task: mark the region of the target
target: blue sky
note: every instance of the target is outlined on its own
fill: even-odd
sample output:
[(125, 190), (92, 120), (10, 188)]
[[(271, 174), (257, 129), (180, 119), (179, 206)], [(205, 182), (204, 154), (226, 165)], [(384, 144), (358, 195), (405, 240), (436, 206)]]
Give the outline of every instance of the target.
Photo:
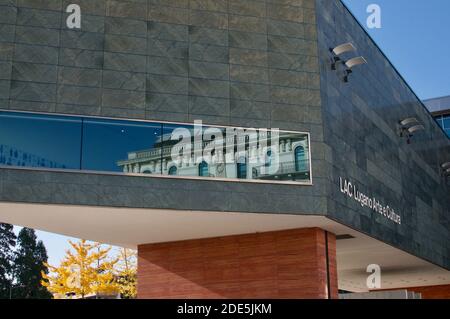
[[(450, 26), (448, 22), (450, 18), (450, 0), (430, 0), (426, 1), (412, 0), (343, 0), (364, 26), (368, 15), (366, 9), (368, 5), (374, 3), (379, 5), (382, 10), (382, 28), (367, 30), (394, 65), (421, 99), (450, 95)], [(50, 264), (57, 265), (68, 248), (67, 237), (39, 231), (37, 236), (44, 241), (48, 251)]]
[(366, 29), (375, 41), (419, 97), (423, 99), (450, 95), (450, 23), (450, 1), (445, 0), (344, 0), (345, 3), (361, 23), (365, 26), (368, 15), (366, 11), (368, 4), (378, 4), (382, 11), (382, 29)]

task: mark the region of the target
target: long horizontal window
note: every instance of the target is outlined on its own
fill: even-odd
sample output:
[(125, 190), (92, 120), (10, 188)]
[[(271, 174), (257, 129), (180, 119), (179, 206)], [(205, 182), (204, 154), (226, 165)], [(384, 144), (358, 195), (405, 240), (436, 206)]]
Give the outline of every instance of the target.
[(127, 174), (157, 175), (223, 179), (255, 181), (295, 181), (301, 183), (311, 183), (309, 135), (305, 133), (289, 132), (274, 130), (208, 126), (204, 126), (200, 123), (190, 124), (174, 124), (138, 121), (117, 120), (85, 117), (76, 117), (0, 111), (0, 165), (25, 167), (113, 172)]

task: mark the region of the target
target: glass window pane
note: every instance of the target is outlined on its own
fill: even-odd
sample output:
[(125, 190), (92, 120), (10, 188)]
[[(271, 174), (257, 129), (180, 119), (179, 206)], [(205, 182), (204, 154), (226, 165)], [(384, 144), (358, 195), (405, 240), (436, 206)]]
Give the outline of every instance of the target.
[(237, 178), (242, 179), (246, 179), (247, 177), (247, 165), (244, 158), (244, 160), (242, 162), (238, 161), (237, 166)]
[(209, 171), (209, 165), (204, 161), (199, 164), (199, 176), (204, 177), (208, 177), (210, 176)]
[(443, 125), (445, 126), (442, 126), (446, 129), (450, 129), (450, 116), (447, 116), (443, 118)]
[(89, 170), (147, 174), (161, 174), (161, 155), (160, 150), (162, 125), (157, 123), (133, 122), (129, 121), (107, 120), (85, 119), (83, 127), (83, 150), (82, 169)]
[[(172, 139), (172, 133), (177, 129), (184, 130), (184, 133), (189, 135), (193, 134), (193, 125), (183, 125), (163, 124), (162, 145), (161, 143), (162, 151), (162, 175), (183, 176), (198, 176), (197, 166), (194, 165), (192, 158), (188, 159), (185, 155), (185, 158), (177, 157), (173, 160), (172, 151), (176, 152), (173, 147), (179, 143), (181, 137), (179, 134), (177, 138)], [(182, 151), (178, 149), (178, 154), (182, 155)]]
[(304, 148), (304, 147), (300, 145), (295, 148), (295, 163), (296, 171), (299, 172), (307, 170), (307, 160)]
[(177, 166), (174, 165), (170, 167), (168, 171), (168, 175), (172, 175), (173, 176), (177, 175)]
[[(266, 152), (266, 162), (263, 164), (253, 166), (252, 171), (253, 179), (271, 180), (280, 181), (310, 181), (309, 145), (308, 134), (284, 132), (282, 130), (279, 134), (278, 149), (271, 146), (270, 151)], [(269, 165), (267, 159), (270, 160)]]
[(245, 179), (279, 181), (303, 181), (310, 182), (310, 164), (308, 135), (303, 133), (280, 132), (276, 135), (262, 130), (207, 126), (203, 127), (186, 124), (178, 125), (133, 121), (40, 115), (6, 112), (0, 112), (0, 165), (77, 169), (144, 174), (157, 174), (228, 179)]
[[(170, 174), (171, 167), (177, 166), (177, 176), (199, 176), (203, 177), (284, 181), (310, 181), (309, 148), (308, 134), (281, 132), (275, 140), (264, 132), (242, 129), (235, 131), (229, 131), (233, 128), (203, 127), (194, 144), (194, 127), (183, 125), (163, 125), (165, 140), (164, 145), (163, 174)], [(189, 145), (188, 149), (181, 147), (182, 141), (178, 136), (187, 137), (184, 143)], [(182, 129), (177, 132), (175, 140), (171, 140), (172, 133), (177, 129)], [(176, 151), (172, 152), (172, 147), (178, 147)], [(172, 154), (176, 154), (176, 158), (172, 158)]]
[(63, 168), (70, 169), (80, 169), (81, 136), (81, 119), (76, 117), (50, 116), (18, 113), (0, 112), (0, 164), (5, 165), (29, 167)]
[(163, 174), (167, 174), (167, 169), (175, 165), (177, 168), (177, 175), (182, 176), (196, 176), (218, 178), (236, 178), (237, 174), (236, 167), (236, 163), (229, 164), (225, 162), (225, 148), (226, 144), (225, 137), (226, 135), (225, 128), (206, 126), (197, 129), (196, 131), (193, 125), (174, 125), (164, 124), (164, 133), (165, 139), (163, 157)]

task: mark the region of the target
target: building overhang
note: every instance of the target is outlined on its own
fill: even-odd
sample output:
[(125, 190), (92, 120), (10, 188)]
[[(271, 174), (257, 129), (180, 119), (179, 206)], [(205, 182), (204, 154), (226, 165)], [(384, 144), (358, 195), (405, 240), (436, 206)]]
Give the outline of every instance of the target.
[(450, 284), (450, 272), (442, 268), (336, 222), (324, 216), (275, 214), (266, 214), (169, 210), (119, 208), (105, 207), (9, 203), (1, 202), (0, 207), (0, 221), (41, 230), (94, 241), (136, 249), (141, 244), (167, 242), (281, 230), (318, 227), (338, 235), (337, 250), (339, 289), (356, 292), (368, 291), (366, 280), (370, 274), (365, 271), (370, 264), (380, 265), (382, 271), (381, 275), (382, 289), (386, 289)]

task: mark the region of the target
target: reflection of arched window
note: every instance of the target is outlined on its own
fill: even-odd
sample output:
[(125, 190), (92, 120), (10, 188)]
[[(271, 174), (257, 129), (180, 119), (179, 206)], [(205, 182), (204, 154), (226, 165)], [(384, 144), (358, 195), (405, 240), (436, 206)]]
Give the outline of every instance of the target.
[(145, 170), (141, 173), (144, 174), (150, 174), (153, 173), (149, 170)]
[(204, 177), (210, 176), (209, 175), (209, 169), (208, 165), (204, 160), (203, 162), (199, 164), (199, 176)]
[(266, 167), (270, 167), (272, 164), (272, 150), (268, 150), (265, 157), (265, 165)]
[(176, 166), (172, 166), (172, 168), (171, 166), (168, 172), (169, 175), (177, 175), (177, 168)]
[(247, 167), (246, 158), (243, 158), (243, 157), (239, 159), (237, 163), (237, 178), (242, 179), (246, 179), (247, 177)]
[(304, 148), (302, 146), (299, 146), (295, 148), (295, 165), (296, 171), (303, 171), (307, 168), (306, 167), (305, 151)]

